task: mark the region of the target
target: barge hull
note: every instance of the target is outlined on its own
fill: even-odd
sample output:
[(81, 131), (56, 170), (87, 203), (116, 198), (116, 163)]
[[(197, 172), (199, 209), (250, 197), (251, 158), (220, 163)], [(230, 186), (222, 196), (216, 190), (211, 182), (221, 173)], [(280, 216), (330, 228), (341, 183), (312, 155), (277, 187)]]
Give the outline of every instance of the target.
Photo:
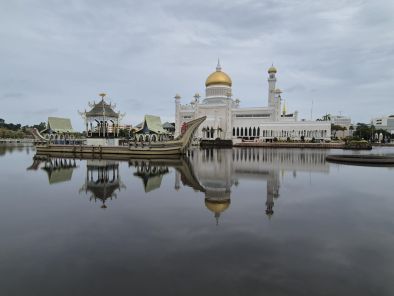
[(102, 147), (94, 146), (81, 146), (59, 145), (50, 145), (46, 146), (36, 146), (37, 153), (49, 153), (53, 152), (58, 153), (66, 153), (83, 154), (106, 155), (112, 155), (110, 154), (134, 156), (138, 155), (178, 155), (183, 154), (180, 148), (178, 147), (152, 148), (154, 147), (138, 148), (133, 148), (118, 146), (106, 146)]

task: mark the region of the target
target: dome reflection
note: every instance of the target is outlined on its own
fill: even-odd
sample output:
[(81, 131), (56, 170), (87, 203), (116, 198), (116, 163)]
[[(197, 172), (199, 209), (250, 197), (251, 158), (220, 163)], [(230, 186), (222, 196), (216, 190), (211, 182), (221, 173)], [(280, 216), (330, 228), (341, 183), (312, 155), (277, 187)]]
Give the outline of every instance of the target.
[[(285, 179), (286, 174), (297, 179), (297, 172), (317, 172), (325, 174), (329, 172), (329, 167), (325, 160), (328, 150), (275, 149), (241, 148), (232, 149), (195, 149), (191, 151), (184, 157), (165, 159), (156, 158), (136, 159), (127, 158), (128, 168), (134, 171), (125, 178), (133, 177), (140, 179), (145, 193), (159, 190), (167, 176), (175, 176), (174, 191), (182, 191), (182, 187), (188, 187), (201, 194), (204, 199), (202, 203), (212, 213), (218, 225), (220, 217), (230, 208), (232, 198), (240, 198), (239, 188), (246, 189), (249, 194), (258, 194), (261, 201), (261, 211), (269, 218), (274, 215), (274, 206), (277, 207), (281, 184)], [(102, 203), (101, 208), (107, 208), (108, 200), (116, 199), (119, 192), (126, 188), (121, 179), (119, 167), (123, 160), (87, 159), (85, 181), (79, 192), (83, 192), (89, 196), (89, 200)], [(71, 181), (73, 170), (80, 168), (74, 155), (36, 155), (32, 165), (27, 169), (32, 170), (42, 169), (47, 173), (49, 184), (53, 184)], [(251, 180), (260, 189), (247, 190)]]

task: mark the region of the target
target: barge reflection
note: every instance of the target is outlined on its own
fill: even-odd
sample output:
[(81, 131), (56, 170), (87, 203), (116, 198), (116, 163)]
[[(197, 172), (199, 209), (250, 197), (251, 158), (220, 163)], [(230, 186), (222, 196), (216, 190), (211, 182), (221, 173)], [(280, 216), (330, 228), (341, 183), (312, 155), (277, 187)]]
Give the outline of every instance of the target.
[[(174, 190), (179, 191), (185, 186), (203, 194), (205, 207), (212, 212), (217, 224), (221, 215), (230, 207), (233, 189), (245, 181), (253, 181), (263, 185), (258, 191), (265, 203), (265, 214), (270, 218), (274, 213), (274, 206), (280, 195), (280, 184), (285, 174), (289, 173), (293, 178), (297, 178), (297, 172), (329, 173), (329, 166), (325, 160), (327, 150), (274, 149), (240, 148), (221, 150), (217, 149), (191, 150), (186, 157), (165, 159), (131, 158), (122, 160), (100, 159), (89, 159), (85, 160), (86, 166), (85, 182), (78, 192), (88, 194), (90, 201), (101, 202), (101, 208), (107, 208), (107, 201), (117, 199), (117, 193), (127, 189), (120, 176), (120, 164), (127, 164), (132, 173), (122, 178), (128, 178), (132, 176), (141, 180), (145, 194), (160, 189), (164, 178), (175, 176)], [(33, 164), (27, 169), (36, 170), (41, 167), (48, 175), (49, 184), (71, 181), (73, 170), (79, 169), (78, 160), (72, 155), (35, 155)]]

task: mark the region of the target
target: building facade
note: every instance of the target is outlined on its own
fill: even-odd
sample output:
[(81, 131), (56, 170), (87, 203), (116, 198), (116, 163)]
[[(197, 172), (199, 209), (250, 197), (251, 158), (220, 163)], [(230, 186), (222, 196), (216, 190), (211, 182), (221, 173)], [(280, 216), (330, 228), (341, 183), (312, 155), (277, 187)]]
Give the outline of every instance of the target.
[(394, 135), (394, 115), (388, 115), (390, 116), (385, 116), (374, 118), (371, 121), (373, 125), (374, 125), (376, 129), (383, 129), (387, 131), (392, 135)]
[(232, 93), (232, 81), (229, 75), (222, 71), (219, 61), (215, 72), (209, 75), (205, 83), (205, 96), (202, 100), (199, 94), (195, 94), (193, 99), (190, 104), (181, 104), (181, 96), (175, 95), (175, 136), (179, 135), (183, 124), (189, 121), (203, 116), (207, 116), (206, 120), (200, 127), (195, 136), (200, 139), (217, 139), (230, 140), (237, 142), (244, 140), (267, 141), (271, 141), (276, 138), (280, 140), (285, 140), (289, 138), (293, 140), (310, 140), (314, 138), (317, 140), (329, 140), (331, 135), (331, 129), (330, 122), (318, 121), (299, 121), (297, 111), (288, 114), (281, 98), (282, 91), (276, 87), (277, 77), (276, 78), (277, 71), (275, 67), (271, 66), (268, 70), (268, 87), (267, 106), (248, 108), (240, 108), (240, 99), (234, 99)]
[(331, 123), (335, 125), (340, 126), (345, 128), (345, 130), (341, 131), (337, 131), (335, 135), (336, 137), (341, 138), (352, 136), (351, 128), (350, 127), (352, 126), (351, 119), (349, 116), (337, 115), (331, 115), (330, 118)]

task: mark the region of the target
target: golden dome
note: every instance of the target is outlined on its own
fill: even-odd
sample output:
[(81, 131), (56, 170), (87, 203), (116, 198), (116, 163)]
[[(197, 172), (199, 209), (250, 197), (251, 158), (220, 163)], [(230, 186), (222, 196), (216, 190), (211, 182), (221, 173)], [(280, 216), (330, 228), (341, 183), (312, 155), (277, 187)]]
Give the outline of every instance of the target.
[(277, 73), (277, 69), (272, 65), (268, 70), (268, 73)]
[(230, 77), (224, 72), (221, 71), (221, 68), (219, 60), (216, 69), (216, 71), (209, 75), (205, 83), (206, 87), (210, 86), (211, 85), (226, 85), (231, 87), (232, 85), (232, 81)]
[(213, 201), (209, 199), (205, 199), (205, 205), (208, 209), (214, 213), (221, 213), (225, 211), (230, 205), (230, 201), (229, 199), (220, 201)]
[(214, 72), (208, 76), (205, 83), (206, 87), (210, 86), (211, 85), (225, 85), (232, 86), (232, 82), (230, 77), (225, 73), (221, 71), (216, 71)]

